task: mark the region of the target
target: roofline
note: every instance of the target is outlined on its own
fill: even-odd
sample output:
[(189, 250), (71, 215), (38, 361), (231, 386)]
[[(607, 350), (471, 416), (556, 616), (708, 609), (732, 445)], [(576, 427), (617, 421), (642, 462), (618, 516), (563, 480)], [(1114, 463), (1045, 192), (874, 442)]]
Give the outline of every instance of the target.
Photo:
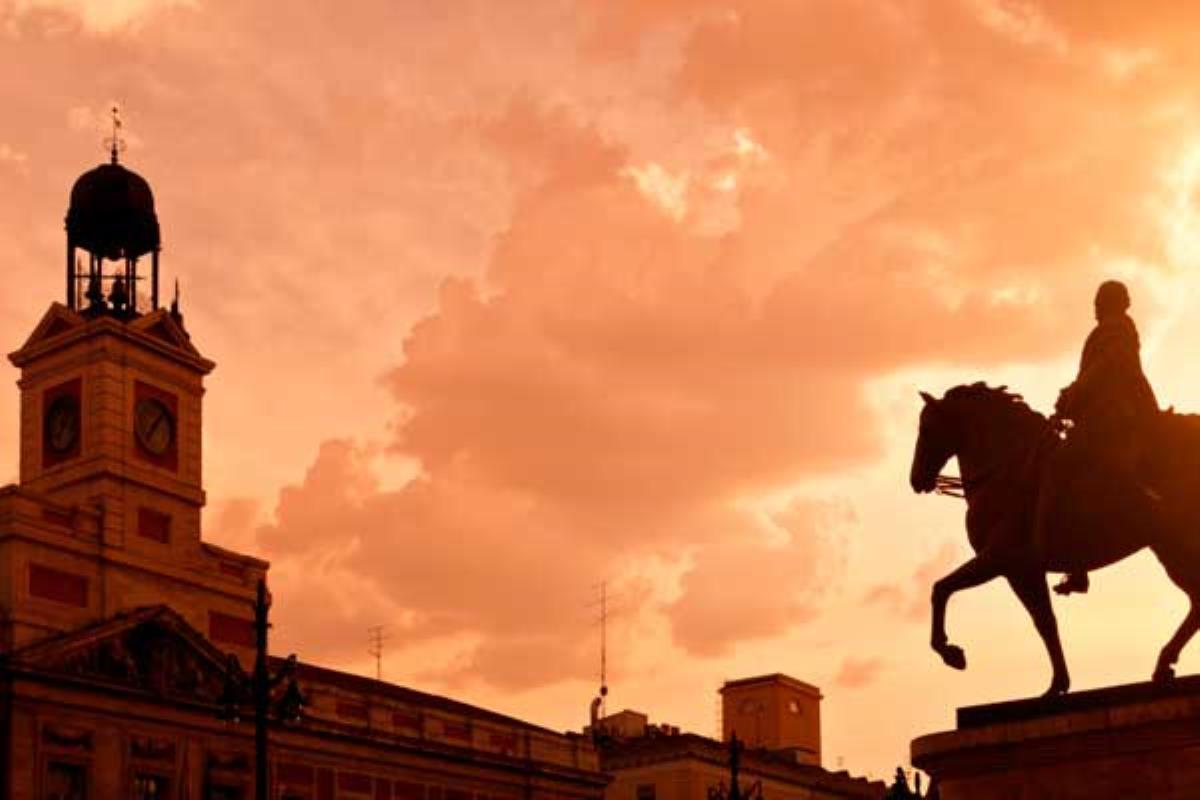
[(239, 561), (249, 566), (253, 566), (265, 570), (269, 570), (270, 562), (254, 556), (231, 550), (216, 544), (202, 540), (201, 545), (205, 550), (209, 551), (218, 556), (232, 560)]
[[(514, 726), (526, 730), (564, 738), (576, 735), (570, 732), (558, 731), (460, 701), (359, 675), (299, 661), (297, 665), (297, 678), (326, 683), (374, 697), (384, 697), (409, 703), (422, 705), (446, 712), (472, 717), (479, 720)], [(285, 659), (272, 655), (271, 660), (281, 664)]]
[(819, 700), (822, 696), (819, 687), (791, 677), (782, 673), (773, 673), (757, 676), (725, 681), (719, 692), (724, 693), (727, 689), (736, 688), (742, 688), (760, 684), (779, 684), (817, 695)]
[[(602, 769), (607, 772), (688, 758), (724, 768), (728, 767), (728, 748), (723, 742), (695, 733), (681, 733), (673, 736), (618, 741), (600, 748)], [(846, 770), (831, 771), (821, 766), (804, 764), (790, 760), (778, 751), (765, 750), (760, 748), (747, 748), (742, 751), (742, 767), (744, 771), (767, 778), (796, 783), (810, 788), (814, 786), (825, 788), (849, 787), (862, 788), (884, 783), (877, 779), (852, 775)], [(627, 753), (613, 753), (624, 747), (629, 748)], [(644, 746), (640, 742), (653, 742)]]

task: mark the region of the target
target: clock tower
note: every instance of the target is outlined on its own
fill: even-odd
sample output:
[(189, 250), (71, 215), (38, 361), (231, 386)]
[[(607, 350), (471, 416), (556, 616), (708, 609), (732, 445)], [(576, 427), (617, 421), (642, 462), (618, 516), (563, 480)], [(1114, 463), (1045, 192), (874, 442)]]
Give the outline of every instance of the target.
[(203, 381), (215, 366), (198, 351), (183, 323), (176, 299), (168, 309), (159, 305), (160, 228), (149, 183), (119, 163), (115, 147), (110, 161), (82, 175), (72, 188), (67, 219), (65, 302), (53, 303), (26, 342), (8, 358), (20, 371), (20, 485), (0, 489), (0, 567), (11, 580), (0, 580), (0, 652), (50, 632), (147, 605), (167, 603), (230, 650), (253, 645), (250, 623), (255, 581), (265, 573), (267, 563), (202, 542), (201, 514), (205, 501), (201, 459)]

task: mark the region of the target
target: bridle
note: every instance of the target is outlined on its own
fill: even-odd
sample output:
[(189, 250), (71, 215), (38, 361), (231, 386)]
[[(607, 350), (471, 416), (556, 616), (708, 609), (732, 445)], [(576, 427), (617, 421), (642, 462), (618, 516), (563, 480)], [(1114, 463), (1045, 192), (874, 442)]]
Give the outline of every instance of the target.
[[(942, 474), (936, 476), (934, 490), (935, 494), (962, 499), (966, 498), (968, 492), (986, 483), (1017, 460), (1018, 455), (1015, 454), (1008, 458), (1002, 458), (982, 471), (980, 475), (973, 477), (969, 483), (961, 476)], [(1034, 460), (1049, 437), (1064, 439), (1071, 423), (1055, 414), (1048, 418), (1046, 427), (1043, 433), (1030, 449), (1028, 454), (1030, 463)]]

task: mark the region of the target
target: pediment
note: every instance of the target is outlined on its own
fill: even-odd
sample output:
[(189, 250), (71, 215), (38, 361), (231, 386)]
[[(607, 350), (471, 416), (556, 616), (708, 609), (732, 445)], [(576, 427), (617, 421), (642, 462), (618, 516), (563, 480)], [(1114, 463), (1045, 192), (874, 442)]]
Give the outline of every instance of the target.
[(30, 645), (12, 653), (12, 662), (30, 670), (64, 675), (87, 681), (142, 691), (156, 696), (216, 703), (227, 683), (227, 657), (168, 606), (155, 606), (140, 609)]
[(20, 349), (25, 350), (38, 344), (83, 326), (85, 322), (84, 318), (64, 305), (56, 302), (48, 309)]
[(130, 328), (170, 346), (183, 350), (191, 355), (199, 357), (199, 353), (192, 344), (188, 335), (167, 310), (159, 309), (143, 316), (130, 323)]

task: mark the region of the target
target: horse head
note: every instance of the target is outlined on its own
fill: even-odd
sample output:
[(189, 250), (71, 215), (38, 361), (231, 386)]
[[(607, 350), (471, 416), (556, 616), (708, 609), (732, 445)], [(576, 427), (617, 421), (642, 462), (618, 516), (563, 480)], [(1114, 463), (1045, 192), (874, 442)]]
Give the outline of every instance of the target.
[(1008, 392), (1006, 386), (990, 387), (982, 382), (953, 387), (940, 400), (925, 392), (920, 392), (924, 405), (920, 417), (919, 432), (910, 473), (911, 487), (918, 493), (932, 492), (938, 487), (938, 475), (950, 458), (957, 456), (964, 480), (968, 479), (967, 471), (973, 467), (977, 477), (982, 462), (1003, 463), (1014, 448), (1019, 448), (1047, 424), (1046, 418), (1029, 408), (1019, 395)]
[(959, 445), (957, 426), (946, 399), (938, 399), (923, 390), (920, 395), (924, 402), (919, 421), (919, 430), (910, 471), (910, 484), (916, 493), (928, 493), (935, 490), (938, 476), (950, 458), (956, 455)]

